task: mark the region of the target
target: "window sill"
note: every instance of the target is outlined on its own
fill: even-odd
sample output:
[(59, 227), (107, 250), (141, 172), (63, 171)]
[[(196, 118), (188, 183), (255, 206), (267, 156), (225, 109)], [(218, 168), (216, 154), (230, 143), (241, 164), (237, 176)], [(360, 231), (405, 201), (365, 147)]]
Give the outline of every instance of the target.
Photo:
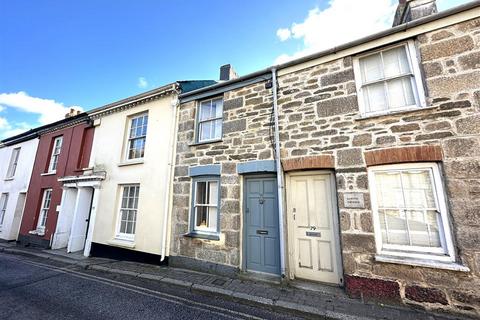
[(381, 262), (399, 264), (423, 267), (449, 270), (463, 272), (470, 272), (469, 268), (460, 264), (453, 262), (444, 262), (432, 260), (427, 260), (403, 257), (398, 257), (382, 255), (376, 255), (375, 258), (376, 261)]
[(130, 240), (119, 238), (115, 238), (106, 242), (108, 243), (108, 244), (120, 247), (129, 248), (135, 248), (135, 244), (134, 240)]
[(224, 140), (220, 139), (214, 139), (216, 140), (211, 140), (199, 142), (197, 142), (189, 144), (189, 146), (195, 146), (209, 144), (222, 142)]
[(42, 238), (45, 234), (45, 231), (36, 229), (34, 230), (32, 230), (28, 232), (29, 234), (34, 235), (41, 236)]
[(7, 177), (9, 178), (5, 178), (4, 181), (10, 181), (14, 180), (14, 177)]
[(144, 163), (144, 159), (142, 158), (143, 159), (128, 160), (117, 164), (118, 167), (133, 165), (142, 164)]
[(185, 234), (182, 236), (192, 238), (197, 238), (211, 240), (219, 241), (220, 239), (220, 238), (219, 234), (206, 234), (194, 232), (190, 232), (190, 233)]
[(56, 173), (56, 171), (52, 171), (52, 172), (41, 173), (40, 176), (46, 176), (55, 175)]
[(363, 114), (354, 118), (354, 121), (359, 121), (378, 118), (381, 117), (398, 115), (411, 113), (413, 112), (429, 110), (435, 109), (438, 107), (434, 106), (426, 107), (420, 107), (416, 106), (414, 107), (413, 107), (402, 109), (374, 114)]

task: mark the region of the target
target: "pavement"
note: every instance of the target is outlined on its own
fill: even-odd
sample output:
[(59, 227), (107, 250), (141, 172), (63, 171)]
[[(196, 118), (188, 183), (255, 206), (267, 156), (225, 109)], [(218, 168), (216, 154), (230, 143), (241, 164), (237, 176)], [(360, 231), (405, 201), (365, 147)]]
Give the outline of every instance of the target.
[[(0, 243), (0, 261), (9, 256), (25, 259), (35, 259), (36, 263), (51, 265), (63, 272), (75, 272), (94, 276), (101, 279), (120, 280), (122, 284), (131, 284), (142, 290), (150, 290), (155, 296), (167, 293), (175, 297), (194, 296), (196, 300), (186, 297), (187, 301), (204, 301), (205, 305), (200, 307), (199, 319), (220, 319), (231, 311), (247, 314), (247, 318), (281, 319), (285, 316), (289, 319), (301, 318), (320, 319), (396, 319), (406, 320), (413, 319), (460, 319), (453, 316), (429, 313), (425, 311), (363, 302), (356, 299), (350, 299), (342, 290), (329, 288), (312, 290), (247, 279), (234, 279), (182, 269), (101, 258), (87, 258), (80, 255), (67, 254), (62, 250), (43, 250), (21, 247), (11, 243)], [(200, 314), (202, 310), (212, 306), (213, 302), (220, 303), (219, 308), (228, 305), (227, 311), (222, 311), (217, 314)], [(105, 297), (105, 293), (100, 287), (93, 297)], [(143, 319), (149, 319), (149, 312), (156, 309), (149, 305)], [(183, 317), (185, 310), (177, 311), (173, 314)], [(0, 282), (7, 282), (11, 279), (1, 275)], [(114, 298), (115, 303), (123, 301), (123, 297)], [(106, 295), (118, 297), (114, 290)], [(55, 292), (55, 282), (49, 292)], [(171, 315), (164, 319), (177, 319)], [(0, 297), (4, 294), (0, 288)]]

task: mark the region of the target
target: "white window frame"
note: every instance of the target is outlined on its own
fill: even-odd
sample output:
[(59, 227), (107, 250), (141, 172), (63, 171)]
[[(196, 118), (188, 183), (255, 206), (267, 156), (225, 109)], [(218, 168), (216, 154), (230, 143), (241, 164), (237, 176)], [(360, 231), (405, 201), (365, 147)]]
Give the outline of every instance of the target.
[[(393, 113), (422, 108), (426, 106), (425, 93), (420, 68), (419, 61), (413, 40), (408, 40), (408, 41), (389, 46), (354, 57), (353, 62), (356, 89), (360, 111), (361, 115), (366, 117)], [(366, 85), (379, 82), (383, 82), (388, 79), (394, 79), (392, 78), (386, 78), (376, 81), (364, 84), (363, 81), (360, 63), (360, 59), (384, 51), (395, 48), (402, 47), (402, 46), (406, 48), (407, 57), (412, 76), (411, 78), (412, 84), (412, 89), (415, 101), (416, 104), (392, 109), (369, 112), (366, 111), (366, 105), (365, 107), (363, 88)]]
[[(128, 117), (128, 125), (126, 137), (125, 148), (125, 152), (124, 157), (125, 161), (137, 161), (143, 159), (144, 159), (145, 155), (146, 147), (146, 139), (148, 132), (148, 122), (147, 124), (147, 128), (145, 134), (146, 135), (131, 137), (131, 132), (133, 120), (136, 119), (141, 118), (146, 116), (148, 121), (149, 121), (149, 116), (148, 111), (137, 114)], [(134, 158), (130, 158), (129, 156), (130, 150), (130, 145), (133, 141), (138, 140), (143, 138), (144, 142), (144, 152), (143, 156)]]
[(48, 173), (55, 173), (58, 166), (59, 156), (60, 158), (61, 151), (63, 144), (63, 136), (59, 136), (54, 139), (50, 159), (48, 170)]
[[(125, 184), (120, 186), (120, 193), (119, 195), (117, 219), (115, 234), (115, 238), (121, 240), (127, 241), (134, 242), (137, 229), (138, 221), (138, 214), (139, 210), (138, 210), (140, 199), (139, 195), (140, 193), (140, 184)], [(134, 225), (135, 225), (135, 229), (134, 233), (127, 233), (121, 232), (122, 210), (136, 210), (135, 216), (135, 220)], [(138, 199), (136, 208), (122, 208), (123, 196), (124, 188), (137, 187), (138, 189), (137, 197)]]
[(6, 177), (6, 179), (10, 179), (14, 177), (15, 175), (18, 164), (19, 157), (20, 153), (21, 147), (18, 147), (13, 149), (11, 155), (8, 169)]
[(3, 225), (7, 208), (9, 197), (9, 193), (1, 193), (0, 200), (0, 231)]
[[(197, 119), (196, 130), (196, 143), (208, 143), (208, 142), (221, 140), (223, 135), (223, 116), (224, 104), (223, 106), (224, 101), (223, 97), (214, 97), (216, 98), (207, 99), (199, 101), (197, 105), (197, 114), (196, 121)], [(201, 120), (201, 104), (206, 102), (210, 102), (211, 103), (216, 100), (221, 100), (222, 102), (222, 115), (219, 117), (215, 117), (217, 116), (210, 118)], [(219, 137), (216, 137), (208, 139), (201, 140), (200, 132), (200, 128), (202, 123), (212, 122), (213, 123), (218, 120), (221, 120), (220, 134)]]
[[(191, 233), (213, 235), (218, 235), (220, 228), (220, 209), (219, 202), (220, 204), (221, 191), (220, 176), (206, 176), (204, 177), (195, 177), (192, 181), (192, 196), (191, 209), (190, 220), (191, 218), (190, 227)], [(207, 189), (212, 181), (217, 183), (217, 196), (215, 204), (207, 204), (197, 205), (198, 188), (197, 187), (198, 183), (207, 183)], [(199, 227), (196, 225), (197, 217), (197, 207), (211, 207), (216, 208), (216, 228), (206, 227)], [(209, 220), (208, 216), (206, 220)]]
[[(44, 189), (42, 199), (41, 206), (37, 223), (37, 228), (38, 234), (43, 234), (45, 231), (46, 224), (48, 217), (48, 211), (50, 210), (52, 197), (53, 189), (51, 188), (46, 188), (48, 189)], [(47, 198), (48, 200), (48, 206), (47, 203)]]
[[(438, 163), (406, 163), (404, 164), (382, 165), (368, 168), (368, 175), (370, 190), (376, 245), (377, 254), (381, 256), (393, 256), (401, 258), (410, 258), (422, 260), (430, 260), (451, 263), (455, 262), (455, 254), (452, 237), (452, 232), (449, 222), (449, 216), (443, 184), (443, 182)], [(439, 232), (442, 245), (442, 251), (434, 250), (421, 247), (401, 245), (395, 245), (383, 244), (380, 220), (378, 209), (377, 188), (375, 182), (375, 173), (389, 171), (414, 170), (416, 169), (430, 169), (433, 180), (433, 188), (436, 204), (440, 212), (440, 220)]]

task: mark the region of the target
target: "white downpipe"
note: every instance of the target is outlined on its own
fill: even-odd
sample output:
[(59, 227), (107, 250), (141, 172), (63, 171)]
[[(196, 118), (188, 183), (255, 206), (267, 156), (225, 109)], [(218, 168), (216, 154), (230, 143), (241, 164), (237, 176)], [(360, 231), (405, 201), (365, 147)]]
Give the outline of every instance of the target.
[(178, 92), (175, 98), (176, 100), (172, 101), (173, 113), (172, 120), (173, 128), (173, 132), (170, 136), (169, 143), (169, 161), (168, 165), (169, 169), (165, 179), (166, 187), (167, 185), (166, 191), (164, 209), (162, 241), (161, 254), (161, 262), (164, 261), (166, 255), (168, 238), (167, 236), (169, 232), (167, 228), (170, 214), (171, 202), (170, 198), (173, 181), (173, 176), (175, 160), (176, 148), (175, 144), (177, 132), (178, 120), (177, 112), (179, 107)]
[(276, 68), (272, 68), (272, 82), (273, 100), (274, 122), (275, 150), (275, 155), (277, 178), (278, 198), (279, 220), (280, 242), (280, 261), (281, 275), (283, 279), (285, 276), (285, 246), (284, 223), (284, 202), (283, 200), (284, 196), (283, 192), (284, 188), (283, 169), (282, 168), (281, 161), (279, 131), (278, 109), (277, 100), (277, 81)]

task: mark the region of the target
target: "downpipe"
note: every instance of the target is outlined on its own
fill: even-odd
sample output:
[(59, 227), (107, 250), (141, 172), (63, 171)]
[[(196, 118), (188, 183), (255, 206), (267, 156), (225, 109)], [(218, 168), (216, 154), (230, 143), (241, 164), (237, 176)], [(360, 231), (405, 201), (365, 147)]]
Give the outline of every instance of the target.
[(278, 110), (277, 95), (277, 72), (276, 68), (271, 68), (272, 76), (273, 105), (274, 117), (274, 128), (275, 150), (275, 157), (277, 177), (278, 206), (279, 213), (280, 249), (280, 263), (281, 277), (285, 278), (286, 269), (285, 264), (285, 250), (284, 217), (284, 183), (283, 170), (281, 162), (280, 144), (279, 129)]
[(170, 136), (169, 143), (169, 154), (168, 173), (166, 177), (166, 192), (164, 208), (163, 230), (162, 237), (161, 257), (160, 262), (163, 262), (165, 259), (167, 251), (168, 233), (169, 233), (168, 226), (169, 218), (171, 213), (170, 211), (171, 207), (172, 209), (170, 196), (172, 192), (173, 184), (173, 175), (175, 164), (176, 147), (175, 145), (177, 133), (178, 119), (178, 110), (180, 103), (180, 101), (178, 97), (179, 93), (175, 88), (176, 96), (176, 100), (172, 101), (173, 114), (172, 116), (173, 132)]

